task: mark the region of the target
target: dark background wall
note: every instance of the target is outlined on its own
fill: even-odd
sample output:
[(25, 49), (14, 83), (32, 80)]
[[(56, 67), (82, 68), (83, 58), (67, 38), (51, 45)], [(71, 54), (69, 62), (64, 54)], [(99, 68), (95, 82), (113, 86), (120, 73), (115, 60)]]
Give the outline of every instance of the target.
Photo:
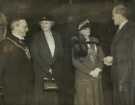
[(0, 9), (9, 19), (18, 16), (22, 16), (33, 19), (38, 19), (38, 17), (47, 13), (52, 14), (59, 23), (61, 23), (69, 21), (77, 21), (81, 18), (87, 16), (85, 17), (89, 17), (92, 20), (98, 22), (106, 22), (111, 20), (111, 12), (112, 6), (118, 2), (122, 1), (126, 3), (130, 3), (132, 6), (133, 10), (135, 10), (134, 8), (135, 0), (0, 0)]
[[(30, 17), (32, 15), (37, 16), (39, 14), (43, 14), (43, 13), (55, 11), (56, 14), (61, 12), (63, 15), (67, 15), (67, 11), (68, 12), (72, 14), (73, 14), (79, 11), (82, 13), (85, 14), (87, 12), (89, 14), (92, 12), (93, 13), (95, 12), (97, 15), (99, 12), (99, 16), (102, 15), (106, 15), (106, 13), (102, 14), (101, 11), (109, 11), (110, 9), (108, 10), (109, 7), (111, 8), (110, 5), (118, 2), (119, 1), (130, 2), (134, 2), (134, 0), (0, 0), (0, 5), (1, 11), (3, 11), (8, 17), (13, 16), (18, 14), (21, 15), (29, 16)], [(83, 11), (85, 8), (85, 12), (81, 12), (81, 10)], [(109, 5), (108, 7), (107, 4)], [(92, 10), (95, 9), (94, 11)]]

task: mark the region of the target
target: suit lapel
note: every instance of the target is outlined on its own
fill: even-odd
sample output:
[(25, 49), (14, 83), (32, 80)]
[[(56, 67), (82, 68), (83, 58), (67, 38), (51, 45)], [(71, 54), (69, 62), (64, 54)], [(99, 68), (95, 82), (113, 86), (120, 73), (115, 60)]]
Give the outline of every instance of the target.
[(120, 30), (117, 32), (116, 33), (114, 37), (112, 45), (116, 45), (118, 43), (116, 42), (120, 42), (118, 41), (125, 37), (123, 33), (125, 33), (126, 30), (128, 26), (128, 23), (126, 23), (124, 27)]

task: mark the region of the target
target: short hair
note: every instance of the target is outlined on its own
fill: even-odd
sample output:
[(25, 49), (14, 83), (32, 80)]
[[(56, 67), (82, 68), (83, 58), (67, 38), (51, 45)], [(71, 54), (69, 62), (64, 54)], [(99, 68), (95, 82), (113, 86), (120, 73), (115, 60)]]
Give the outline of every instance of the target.
[(120, 14), (125, 17), (128, 18), (129, 14), (129, 10), (128, 10), (127, 6), (123, 5), (124, 4), (121, 4), (114, 6), (114, 7), (113, 11), (114, 9), (115, 13)]
[(26, 20), (23, 18), (18, 18), (14, 20), (13, 19), (10, 25), (11, 30), (13, 30), (16, 25), (16, 23), (17, 23), (21, 20)]

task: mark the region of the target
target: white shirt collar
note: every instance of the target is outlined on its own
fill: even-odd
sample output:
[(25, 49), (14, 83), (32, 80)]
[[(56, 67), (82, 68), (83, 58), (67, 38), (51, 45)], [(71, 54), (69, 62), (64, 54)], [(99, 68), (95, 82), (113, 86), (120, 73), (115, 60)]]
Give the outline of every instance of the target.
[(118, 29), (121, 30), (128, 21), (129, 20), (126, 20), (122, 23), (121, 23)]
[(20, 40), (24, 40), (24, 37), (20, 36), (16, 33), (15, 32), (11, 32), (13, 33), (11, 34)]

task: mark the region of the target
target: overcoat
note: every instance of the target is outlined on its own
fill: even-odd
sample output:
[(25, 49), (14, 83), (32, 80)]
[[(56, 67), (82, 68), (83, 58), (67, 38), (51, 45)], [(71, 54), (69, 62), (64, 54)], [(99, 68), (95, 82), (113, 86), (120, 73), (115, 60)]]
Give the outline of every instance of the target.
[(52, 34), (54, 38), (55, 43), (55, 47), (54, 56), (52, 56), (47, 42), (45, 38), (44, 33), (41, 31), (40, 31), (33, 36), (32, 41), (30, 45), (30, 49), (32, 56), (33, 63), (35, 74), (35, 104), (38, 105), (40, 104), (41, 105), (43, 104), (44, 105), (56, 104), (56, 102), (53, 103), (54, 100), (50, 98), (55, 97), (55, 95), (53, 92), (50, 96), (51, 92), (45, 92), (43, 89), (43, 78), (45, 77), (50, 78), (51, 76), (49, 72), (49, 68), (52, 68), (52, 74), (55, 79), (57, 84), (60, 89), (59, 89), (60, 91), (63, 83), (62, 78), (64, 77), (62, 69), (63, 67), (63, 55), (62, 44), (58, 33), (52, 32)]
[(0, 103), (3, 101), (4, 105), (32, 105), (32, 96), (34, 84), (34, 73), (32, 67), (31, 58), (30, 60), (30, 55), (27, 55), (24, 49), (28, 49), (26, 45), (21, 41), (12, 35), (8, 35), (11, 36), (5, 39), (6, 40), (1, 41), (0, 46), (0, 82), (1, 92), (3, 95), (3, 99)]
[[(112, 73), (112, 77), (114, 90), (113, 93), (114, 101), (114, 105), (131, 105), (131, 104), (134, 100), (132, 95), (135, 88), (134, 89), (134, 85), (135, 83), (133, 82), (135, 79), (135, 25), (134, 23), (129, 21), (129, 22), (125, 24), (125, 25), (122, 29), (117, 32), (113, 40), (111, 48), (111, 52), (113, 57)], [(131, 91), (132, 89), (132, 93)]]

